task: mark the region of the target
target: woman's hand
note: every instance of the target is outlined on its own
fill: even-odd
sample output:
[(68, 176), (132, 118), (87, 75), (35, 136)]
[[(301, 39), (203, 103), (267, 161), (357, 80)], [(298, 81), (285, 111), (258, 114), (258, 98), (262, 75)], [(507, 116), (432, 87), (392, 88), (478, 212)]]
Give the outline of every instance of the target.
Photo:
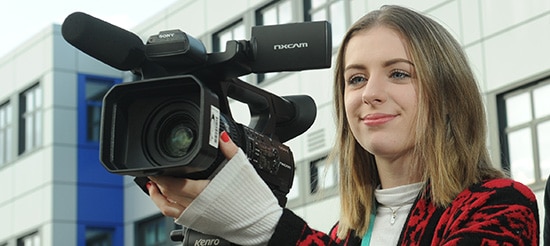
[[(152, 181), (147, 184), (147, 188), (150, 196), (154, 203), (160, 210), (162, 214), (169, 217), (178, 218), (181, 214), (201, 192), (205, 189), (209, 182), (209, 180), (196, 180), (163, 176), (152, 176), (148, 178)], [(238, 147), (231, 140), (227, 132), (223, 131), (220, 136), (219, 146), (226, 159), (230, 160), (238, 151)]]

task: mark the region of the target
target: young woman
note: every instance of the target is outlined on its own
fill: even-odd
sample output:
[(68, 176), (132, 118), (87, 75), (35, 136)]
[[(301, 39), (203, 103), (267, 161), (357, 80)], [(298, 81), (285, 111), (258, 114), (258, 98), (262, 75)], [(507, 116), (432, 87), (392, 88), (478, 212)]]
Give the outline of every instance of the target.
[(220, 236), (238, 244), (247, 245), (528, 245), (539, 245), (538, 207), (534, 195), (529, 188), (508, 178), (500, 171), (492, 166), (486, 146), (486, 125), (484, 107), (476, 81), (459, 44), (443, 27), (428, 17), (403, 7), (387, 6), (368, 14), (356, 22), (345, 35), (336, 62), (334, 92), (338, 140), (334, 149), (340, 166), (341, 217), (329, 235), (314, 230), (289, 210), (280, 208), (267, 187), (258, 177), (244, 155), (225, 133), (221, 134), (220, 148), (229, 161), (224, 169), (211, 181), (197, 181), (163, 177), (151, 177), (153, 182), (149, 187), (151, 198), (165, 215), (177, 218), (176, 222), (206, 233)]

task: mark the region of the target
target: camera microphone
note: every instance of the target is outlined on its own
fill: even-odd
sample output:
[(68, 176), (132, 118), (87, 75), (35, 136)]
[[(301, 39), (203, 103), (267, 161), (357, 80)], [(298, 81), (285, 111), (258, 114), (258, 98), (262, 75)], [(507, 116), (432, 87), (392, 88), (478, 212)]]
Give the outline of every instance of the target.
[(140, 38), (133, 33), (87, 14), (80, 12), (76, 12), (69, 15), (64, 21), (62, 25), (62, 35), (65, 40), (72, 45), (87, 54), (106, 64), (123, 71), (139, 68), (146, 59), (145, 52), (145, 46)]
[(330, 67), (332, 50), (331, 27), (327, 21), (319, 21), (315, 22), (293, 23), (277, 25), (257, 26), (252, 27), (251, 38), (250, 42), (253, 48), (254, 60), (250, 65), (252, 72), (258, 73), (263, 72), (296, 71), (311, 69), (326, 68)]

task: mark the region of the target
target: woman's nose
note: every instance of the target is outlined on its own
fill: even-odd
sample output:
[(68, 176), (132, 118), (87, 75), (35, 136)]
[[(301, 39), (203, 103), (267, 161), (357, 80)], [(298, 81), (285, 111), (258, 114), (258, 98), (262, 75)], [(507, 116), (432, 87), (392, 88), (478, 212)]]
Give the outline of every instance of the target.
[(381, 104), (385, 102), (387, 97), (386, 96), (384, 82), (380, 77), (371, 76), (368, 81), (366, 85), (363, 89), (362, 95), (362, 99), (364, 103), (371, 105)]

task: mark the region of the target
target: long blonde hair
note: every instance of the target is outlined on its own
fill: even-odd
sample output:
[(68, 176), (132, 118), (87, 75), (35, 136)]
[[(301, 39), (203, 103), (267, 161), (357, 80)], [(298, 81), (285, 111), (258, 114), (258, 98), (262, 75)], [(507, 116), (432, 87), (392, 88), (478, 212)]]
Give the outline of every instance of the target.
[(334, 96), (337, 131), (337, 139), (333, 154), (339, 162), (341, 207), (338, 236), (343, 239), (351, 229), (358, 235), (363, 235), (368, 228), (370, 217), (375, 205), (374, 191), (380, 183), (374, 157), (360, 146), (353, 136), (345, 113), (344, 96), (344, 80), (345, 52), (350, 39), (357, 33), (376, 26), (388, 27), (400, 34), (405, 44), (416, 70), (416, 87), (418, 95), (418, 115), (415, 132), (414, 169), (421, 173), (423, 182), (430, 185), (430, 194), (422, 194), (429, 197), (436, 206), (446, 207), (463, 190), (473, 184), (488, 178), (504, 177), (503, 173), (492, 166), (486, 144), (486, 119), (483, 103), (477, 83), (460, 45), (445, 28), (433, 20), (412, 10), (397, 6), (384, 6), (380, 9), (369, 13), (354, 23), (345, 35), (337, 57), (334, 81)]

